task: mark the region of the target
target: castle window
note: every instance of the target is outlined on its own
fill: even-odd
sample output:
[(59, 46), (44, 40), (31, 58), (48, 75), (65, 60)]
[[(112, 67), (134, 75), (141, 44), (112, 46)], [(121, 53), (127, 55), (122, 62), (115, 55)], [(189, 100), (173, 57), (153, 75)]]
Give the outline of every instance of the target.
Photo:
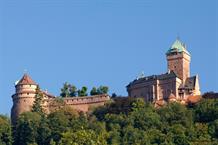
[(173, 67), (176, 69), (176, 66)]
[(29, 93), (26, 94), (29, 95)]

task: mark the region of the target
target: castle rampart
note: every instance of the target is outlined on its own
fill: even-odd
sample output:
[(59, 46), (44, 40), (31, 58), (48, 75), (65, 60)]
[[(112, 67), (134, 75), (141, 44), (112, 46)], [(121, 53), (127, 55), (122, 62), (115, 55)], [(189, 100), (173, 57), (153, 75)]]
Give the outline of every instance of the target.
[[(61, 107), (65, 106), (71, 107), (77, 111), (82, 112), (87, 112), (92, 108), (93, 108), (104, 105), (110, 99), (109, 95), (105, 94), (97, 95), (93, 96), (75, 97), (70, 97), (62, 98), (63, 103), (62, 106), (58, 106), (61, 105), (55, 102), (58, 98), (46, 92), (41, 91), (43, 95), (43, 102), (42, 106), (45, 112), (45, 113), (49, 113), (58, 109)], [(21, 80), (17, 83), (15, 87), (16, 89), (16, 93), (12, 96), (13, 102), (13, 106), (11, 110), (11, 116), (12, 121), (13, 125), (17, 120), (18, 116), (24, 112), (31, 111), (35, 100), (37, 86), (38, 86), (26, 73)]]

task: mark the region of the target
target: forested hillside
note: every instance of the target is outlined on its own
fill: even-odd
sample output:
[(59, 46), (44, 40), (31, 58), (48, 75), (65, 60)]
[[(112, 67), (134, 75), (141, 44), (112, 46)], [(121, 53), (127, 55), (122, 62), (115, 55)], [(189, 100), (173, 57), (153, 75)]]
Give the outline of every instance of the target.
[(146, 103), (141, 99), (119, 98), (115, 98), (110, 102), (106, 106), (94, 109), (87, 114), (78, 113), (69, 108), (65, 108), (47, 115), (36, 111), (23, 113), (17, 121), (17, 125), (12, 128), (10, 124), (10, 120), (4, 116), (0, 116), (0, 145), (8, 145), (12, 144), (17, 145), (68, 145), (104, 145), (108, 144), (119, 145), (151, 145), (149, 144), (162, 145), (218, 145), (218, 101), (215, 93), (206, 93), (201, 101), (195, 105), (185, 106), (175, 103), (171, 103), (161, 108), (154, 108), (152, 104)]

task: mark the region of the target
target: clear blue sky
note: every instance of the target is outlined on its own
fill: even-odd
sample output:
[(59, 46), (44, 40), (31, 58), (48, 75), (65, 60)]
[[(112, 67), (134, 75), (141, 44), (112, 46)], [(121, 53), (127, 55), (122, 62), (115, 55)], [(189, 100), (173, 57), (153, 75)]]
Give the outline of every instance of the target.
[(106, 85), (110, 86), (110, 93), (115, 92), (119, 95), (127, 95), (125, 86), (143, 71), (148, 75), (165, 73), (167, 71), (165, 53), (179, 34), (182, 41), (186, 43), (188, 51), (192, 54), (191, 69), (191, 75), (199, 74), (200, 78), (201, 92), (218, 91), (218, 0), (112, 0), (5, 0), (0, 0), (0, 113), (9, 114), (12, 103), (11, 95), (14, 93), (14, 82), (22, 77), (25, 68), (35, 81), (41, 85), (41, 88), (46, 89), (53, 94), (59, 95), (60, 89), (65, 81), (72, 83), (79, 87), (86, 85), (89, 89), (93, 86)]

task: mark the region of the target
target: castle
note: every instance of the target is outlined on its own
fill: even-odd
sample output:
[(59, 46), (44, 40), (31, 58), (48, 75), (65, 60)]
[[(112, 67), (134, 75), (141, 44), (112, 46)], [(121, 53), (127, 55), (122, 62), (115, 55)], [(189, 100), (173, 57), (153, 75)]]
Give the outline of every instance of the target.
[[(17, 121), (18, 116), (24, 112), (31, 111), (35, 100), (36, 92), (38, 84), (37, 84), (31, 79), (29, 75), (25, 74), (24, 75), (19, 82), (15, 84), (16, 92), (12, 96), (13, 101), (13, 105), (11, 111), (11, 116), (12, 124), (13, 124)], [(63, 98), (63, 102), (61, 103), (65, 106), (68, 106), (80, 112), (87, 112), (92, 108), (104, 105), (110, 99), (109, 95), (105, 94), (101, 94), (103, 95), (88, 96), (82, 97), (67, 97)], [(60, 108), (60, 104), (57, 104), (57, 97), (48, 93), (49, 92), (45, 91), (40, 90), (43, 95), (43, 102), (42, 107), (45, 112), (45, 113), (49, 113), (59, 108)]]
[(201, 93), (199, 83), (199, 79), (198, 75), (190, 77), (190, 65), (191, 55), (187, 50), (185, 44), (178, 39), (176, 40), (166, 53), (167, 62), (168, 66), (167, 65), (168, 71), (164, 74), (148, 76), (144, 76), (143, 74), (133, 81), (127, 85), (127, 92), (130, 97), (139, 97), (143, 98), (147, 101), (153, 102), (157, 106), (162, 106), (165, 102), (174, 101), (181, 102), (182, 104), (186, 104), (189, 102), (194, 102), (198, 101)]
[[(165, 104), (165, 103), (174, 101), (179, 102), (183, 104), (191, 103), (195, 103), (199, 101), (201, 93), (199, 84), (198, 75), (190, 77), (190, 65), (191, 55), (187, 50), (185, 45), (178, 38), (166, 53), (168, 67), (168, 71), (164, 74), (158, 75), (146, 76), (142, 75), (127, 85), (127, 90), (129, 97), (139, 98), (143, 98), (147, 101), (153, 102), (157, 107)], [(12, 123), (16, 123), (15, 122), (18, 116), (22, 113), (27, 111), (31, 111), (35, 99), (37, 86), (39, 86), (25, 73), (21, 80), (15, 85), (16, 91), (14, 95), (12, 95), (13, 102), (13, 106), (11, 110), (11, 115)], [(68, 106), (78, 111), (87, 112), (92, 108), (104, 105), (110, 98), (108, 95), (104, 94), (102, 95), (91, 96), (81, 97), (67, 97), (63, 99), (64, 106)], [(43, 102), (42, 106), (45, 112), (49, 113), (59, 108), (60, 106), (56, 104), (57, 97), (46, 92), (41, 90), (41, 92), (43, 95)]]

